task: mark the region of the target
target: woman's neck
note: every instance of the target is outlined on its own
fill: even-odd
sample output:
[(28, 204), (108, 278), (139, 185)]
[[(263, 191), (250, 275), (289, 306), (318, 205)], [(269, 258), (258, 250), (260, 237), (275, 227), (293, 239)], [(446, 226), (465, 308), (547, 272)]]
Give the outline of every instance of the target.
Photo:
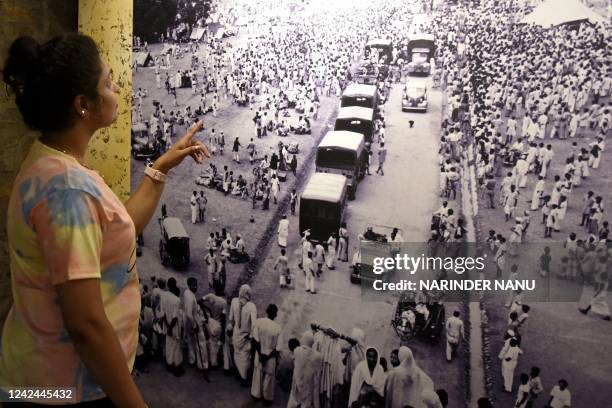
[(68, 130), (55, 132), (47, 132), (42, 135), (39, 140), (42, 143), (54, 149), (74, 157), (76, 159), (80, 162), (83, 163), (85, 155), (87, 151), (89, 141), (92, 135), (82, 129), (72, 128)]

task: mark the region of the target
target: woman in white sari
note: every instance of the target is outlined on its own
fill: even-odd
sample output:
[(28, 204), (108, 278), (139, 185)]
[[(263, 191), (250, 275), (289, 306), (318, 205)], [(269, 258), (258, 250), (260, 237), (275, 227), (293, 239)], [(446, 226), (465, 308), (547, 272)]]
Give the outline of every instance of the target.
[(405, 346), (399, 347), (398, 356), (400, 361), (400, 365), (389, 372), (385, 386), (385, 408), (403, 407), (407, 406), (420, 407), (427, 394), (434, 393), (434, 384), (430, 377), (421, 369), (417, 365), (415, 361), (411, 350)]
[(257, 312), (255, 304), (251, 302), (251, 289), (249, 285), (241, 285), (239, 292), (239, 297), (232, 299), (231, 303), (227, 330), (232, 339), (234, 363), (244, 384), (248, 383), (248, 377), (251, 361), (251, 338), (257, 317)]

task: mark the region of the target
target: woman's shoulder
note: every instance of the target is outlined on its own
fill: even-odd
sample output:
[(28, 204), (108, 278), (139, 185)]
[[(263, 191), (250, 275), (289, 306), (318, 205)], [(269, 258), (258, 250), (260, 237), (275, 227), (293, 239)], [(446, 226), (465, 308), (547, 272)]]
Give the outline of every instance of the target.
[(25, 159), (15, 180), (13, 191), (13, 198), (18, 198), (26, 207), (31, 209), (44, 200), (57, 194), (70, 193), (77, 191), (85, 192), (98, 201), (102, 195), (98, 182), (92, 173), (78, 163), (74, 158), (61, 154), (48, 154), (39, 146), (34, 145)]
[(54, 155), (40, 155), (36, 157), (28, 157), (22, 166), (16, 180), (20, 183), (20, 190), (23, 191), (25, 187), (32, 184), (36, 186), (37, 190), (49, 193), (70, 190), (81, 190), (91, 195), (95, 198), (99, 198), (101, 195), (97, 180), (91, 172), (77, 162), (76, 160)]

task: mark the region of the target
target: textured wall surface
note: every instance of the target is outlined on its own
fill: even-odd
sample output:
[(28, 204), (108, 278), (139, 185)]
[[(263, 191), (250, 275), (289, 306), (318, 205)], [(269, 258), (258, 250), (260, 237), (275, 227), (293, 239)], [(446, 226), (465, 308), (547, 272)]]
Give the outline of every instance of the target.
[(129, 194), (130, 184), (130, 141), (132, 81), (131, 62), (132, 42), (133, 2), (126, 0), (80, 0), (78, 18), (80, 31), (89, 35), (95, 39), (99, 46), (106, 61), (111, 68), (113, 80), (121, 87), (121, 93), (118, 119), (114, 126), (99, 132), (90, 142), (89, 162), (105, 176), (105, 181), (124, 201)]
[[(0, 322), (4, 321), (5, 316), (12, 301), (10, 285), (6, 230), (6, 211), (11, 187), (20, 165), (37, 134), (27, 129), (14, 102), (14, 98), (8, 94), (4, 86), (0, 86)], [(76, 29), (77, 23), (77, 0), (0, 0), (0, 66), (4, 66), (11, 42), (20, 35), (29, 35), (42, 42), (58, 34)]]

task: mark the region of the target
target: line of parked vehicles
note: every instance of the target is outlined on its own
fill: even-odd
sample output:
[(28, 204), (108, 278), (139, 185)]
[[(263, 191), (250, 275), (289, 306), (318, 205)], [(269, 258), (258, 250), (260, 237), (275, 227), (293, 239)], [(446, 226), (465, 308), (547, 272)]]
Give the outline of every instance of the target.
[[(311, 240), (325, 242), (333, 232), (338, 230), (344, 219), (346, 200), (356, 198), (359, 181), (364, 177), (368, 161), (369, 147), (373, 141), (375, 124), (379, 103), (377, 83), (386, 79), (393, 59), (393, 44), (388, 39), (373, 39), (366, 44), (364, 53), (367, 61), (372, 61), (372, 53), (376, 54), (379, 64), (364, 62), (357, 70), (354, 76), (357, 83), (352, 83), (344, 90), (340, 102), (340, 107), (333, 130), (327, 133), (317, 147), (315, 175), (311, 177), (301, 197), (299, 225), (300, 234), (309, 229)], [(419, 34), (410, 39), (404, 48), (404, 56), (408, 58), (408, 75), (429, 75), (431, 71), (430, 61), (435, 51), (434, 37), (430, 34)], [(402, 110), (426, 111), (428, 106), (427, 97), (427, 87), (424, 81), (407, 80), (402, 94)]]
[[(358, 82), (349, 85), (344, 91), (340, 101), (340, 107), (333, 130), (326, 133), (317, 148), (315, 163), (316, 167), (301, 196), (299, 211), (299, 233), (309, 230), (311, 240), (324, 244), (333, 232), (337, 232), (345, 220), (347, 199), (356, 199), (359, 180), (365, 177), (370, 146), (374, 136), (374, 123), (378, 113), (379, 95), (376, 85), (379, 81), (384, 81), (389, 73), (388, 64), (392, 57), (392, 46), (389, 40), (372, 40), (366, 46), (366, 56), (375, 47), (383, 64), (363, 65), (358, 69), (355, 76)], [(395, 315), (391, 324), (403, 344), (415, 337), (430, 341), (438, 341), (443, 331), (445, 316), (445, 309), (440, 298), (433, 297), (429, 294), (405, 292), (398, 302)], [(350, 279), (352, 283), (370, 282), (382, 276), (373, 274), (373, 269), (366, 259), (375, 252), (377, 256), (392, 256), (400, 250), (397, 234), (401, 235), (398, 228), (376, 225), (377, 232), (370, 225), (361, 237), (368, 242), (369, 255), (361, 254), (357, 263), (351, 266)], [(433, 56), (433, 35), (415, 37), (414, 42), (409, 42), (408, 49), (413, 56), (407, 66), (410, 75), (429, 75), (431, 71), (429, 58)], [(427, 87), (424, 81), (407, 80), (402, 93), (402, 111), (427, 111)]]

